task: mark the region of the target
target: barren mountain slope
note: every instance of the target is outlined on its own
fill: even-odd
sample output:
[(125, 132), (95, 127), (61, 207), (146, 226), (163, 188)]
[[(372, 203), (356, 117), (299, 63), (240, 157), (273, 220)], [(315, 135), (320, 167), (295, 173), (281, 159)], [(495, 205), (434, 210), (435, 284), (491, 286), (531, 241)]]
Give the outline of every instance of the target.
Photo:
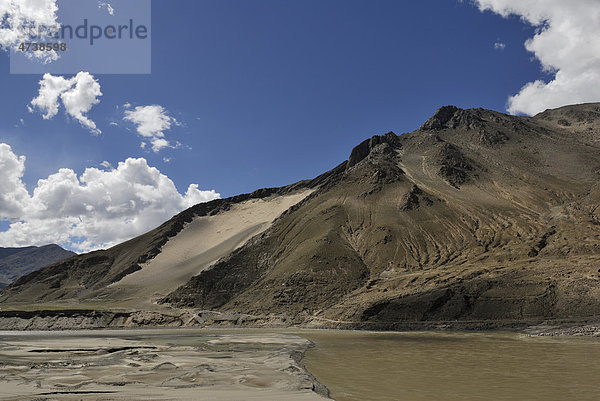
[(263, 231), (284, 211), (310, 194), (313, 187), (327, 176), (323, 176), (311, 181), (307, 181), (281, 188), (259, 190), (254, 193), (197, 205), (181, 213), (151, 232), (109, 249), (78, 256), (33, 273), (18, 280), (1, 294), (0, 302), (12, 308), (20, 306), (42, 308), (84, 308), (104, 309), (109, 308), (152, 309), (152, 300), (168, 294), (215, 261), (242, 245), (251, 237)]
[(68, 251), (54, 244), (40, 247), (12, 248), (0, 248), (0, 288), (3, 288), (16, 280), (20, 277), (42, 268), (56, 262), (67, 258), (76, 255), (74, 252)]
[(399, 136), (392, 133), (371, 138), (355, 148), (346, 163), (316, 179), (287, 187), (194, 206), (152, 232), (111, 249), (71, 259), (20, 279), (1, 294), (0, 302), (13, 307), (33, 302), (57, 306), (90, 305), (96, 308), (175, 308), (237, 312), (259, 316), (279, 315), (287, 317), (287, 322), (326, 325), (348, 322), (365, 327), (393, 328), (403, 322), (453, 320), (515, 321), (600, 316), (600, 217), (597, 210), (600, 199), (600, 104), (588, 104), (547, 111), (533, 118), (516, 117), (481, 109), (464, 110), (449, 106), (442, 108), (417, 131)]
[(596, 116), (582, 126), (576, 121), (565, 124), (572, 115), (596, 113), (599, 105), (584, 105), (558, 110), (559, 119), (550, 111), (534, 118), (514, 117), (480, 109), (462, 110), (452, 107), (442, 108), (416, 132), (399, 136), (392, 133), (370, 139), (354, 149), (344, 172), (274, 224), (262, 237), (246, 245), (163, 300), (173, 305), (245, 312), (255, 314), (285, 313), (299, 322), (345, 321), (375, 323), (388, 327), (401, 320), (518, 319), (582, 317), (600, 314), (600, 227), (596, 208), (600, 199), (598, 183), (600, 168), (600, 131), (595, 130)]

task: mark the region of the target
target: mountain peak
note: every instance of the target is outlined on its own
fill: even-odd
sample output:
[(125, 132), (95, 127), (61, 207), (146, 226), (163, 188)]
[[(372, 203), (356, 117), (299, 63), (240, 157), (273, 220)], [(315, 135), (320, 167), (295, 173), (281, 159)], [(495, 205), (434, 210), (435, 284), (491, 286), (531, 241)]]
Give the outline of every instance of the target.
[(385, 144), (395, 146), (399, 144), (398, 137), (395, 133), (391, 131), (383, 135), (376, 135), (371, 138), (364, 141), (353, 149), (349, 158), (347, 167), (349, 168), (355, 165), (364, 159), (370, 154), (373, 149), (379, 145)]
[(435, 114), (424, 123), (420, 128), (421, 131), (436, 131), (444, 129), (455, 129), (461, 127), (461, 126), (470, 129), (481, 127), (486, 112), (494, 113), (480, 108), (474, 109), (462, 109), (452, 105), (448, 105), (438, 109)]
[(435, 114), (431, 117), (422, 125), (421, 130), (429, 131), (443, 129), (447, 124), (458, 112), (463, 110), (453, 105), (448, 105), (442, 107), (437, 110)]

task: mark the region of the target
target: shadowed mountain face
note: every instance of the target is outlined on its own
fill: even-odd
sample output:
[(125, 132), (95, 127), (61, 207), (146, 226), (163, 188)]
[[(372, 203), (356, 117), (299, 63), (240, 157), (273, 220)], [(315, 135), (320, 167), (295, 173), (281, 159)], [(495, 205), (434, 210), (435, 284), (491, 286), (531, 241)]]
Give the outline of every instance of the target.
[(56, 262), (68, 258), (77, 254), (66, 250), (57, 245), (48, 245), (41, 247), (13, 248), (0, 248), (0, 289), (5, 287), (19, 278)]
[[(198, 274), (159, 301), (172, 307), (241, 312), (256, 315), (285, 314), (296, 322), (326, 323), (353, 322), (391, 327), (397, 322), (452, 320), (515, 320), (588, 317), (600, 315), (600, 105), (588, 104), (547, 111), (535, 117), (515, 117), (481, 109), (465, 110), (450, 106), (438, 110), (418, 131), (400, 136), (390, 133), (369, 139), (353, 149), (348, 161), (318, 179), (271, 191), (265, 199), (273, 199), (311, 189), (293, 200), (295, 204), (256, 234), (197, 270)], [(58, 264), (22, 279), (7, 289), (1, 299), (5, 304), (23, 302), (35, 293), (38, 300), (84, 299), (92, 292), (118, 282), (160, 254), (163, 246), (174, 250), (184, 225), (205, 214), (231, 215), (239, 202), (248, 201), (248, 197), (196, 206), (157, 230), (112, 249), (72, 259), (69, 265)], [(205, 230), (199, 243), (212, 234)], [(110, 298), (111, 292), (104, 292), (101, 297)]]

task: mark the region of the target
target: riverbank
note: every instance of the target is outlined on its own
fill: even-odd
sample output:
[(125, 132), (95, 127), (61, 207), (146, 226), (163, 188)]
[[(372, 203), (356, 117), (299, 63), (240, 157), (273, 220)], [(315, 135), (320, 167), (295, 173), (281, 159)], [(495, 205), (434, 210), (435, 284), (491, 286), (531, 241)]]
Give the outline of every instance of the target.
[(8, 331), (52, 331), (75, 330), (154, 328), (286, 328), (294, 327), (316, 329), (407, 332), (416, 331), (436, 331), (476, 332), (505, 331), (523, 333), (534, 336), (600, 336), (600, 318), (594, 317), (586, 319), (536, 320), (438, 321), (423, 321), (379, 323), (350, 322), (327, 320), (315, 318), (299, 322), (282, 315), (256, 316), (230, 312), (173, 310), (169, 313), (154, 311), (120, 311), (77, 309), (50, 309), (46, 310), (0, 310), (0, 329)]
[(0, 338), (0, 400), (89, 400), (93, 401), (154, 400), (214, 400), (219, 401), (248, 400), (262, 400), (323, 401), (327, 399), (327, 390), (305, 369), (300, 360), (313, 343), (299, 336), (271, 333), (214, 333), (198, 330), (151, 330), (133, 330), (42, 332), (1, 332)]

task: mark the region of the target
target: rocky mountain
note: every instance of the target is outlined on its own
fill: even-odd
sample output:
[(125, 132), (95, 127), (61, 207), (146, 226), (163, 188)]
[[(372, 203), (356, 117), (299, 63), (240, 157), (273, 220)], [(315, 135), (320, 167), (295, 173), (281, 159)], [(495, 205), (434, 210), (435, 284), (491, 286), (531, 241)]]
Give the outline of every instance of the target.
[(41, 247), (11, 248), (0, 248), (0, 289), (4, 288), (21, 277), (59, 261), (70, 257), (76, 255), (74, 252), (68, 251), (57, 245), (54, 244)]
[(315, 180), (195, 206), (151, 232), (112, 249), (79, 256), (23, 277), (3, 292), (0, 303), (16, 309), (34, 300), (41, 305), (83, 305), (97, 309), (214, 311), (231, 316), (280, 317), (288, 323), (393, 328), (406, 322), (469, 321), (531, 321), (547, 319), (581, 319), (600, 316), (600, 104), (587, 104), (549, 110), (534, 117), (517, 117), (482, 109), (463, 110), (449, 105), (440, 109), (416, 131), (398, 136), (393, 133), (373, 137), (355, 147), (347, 161)]

